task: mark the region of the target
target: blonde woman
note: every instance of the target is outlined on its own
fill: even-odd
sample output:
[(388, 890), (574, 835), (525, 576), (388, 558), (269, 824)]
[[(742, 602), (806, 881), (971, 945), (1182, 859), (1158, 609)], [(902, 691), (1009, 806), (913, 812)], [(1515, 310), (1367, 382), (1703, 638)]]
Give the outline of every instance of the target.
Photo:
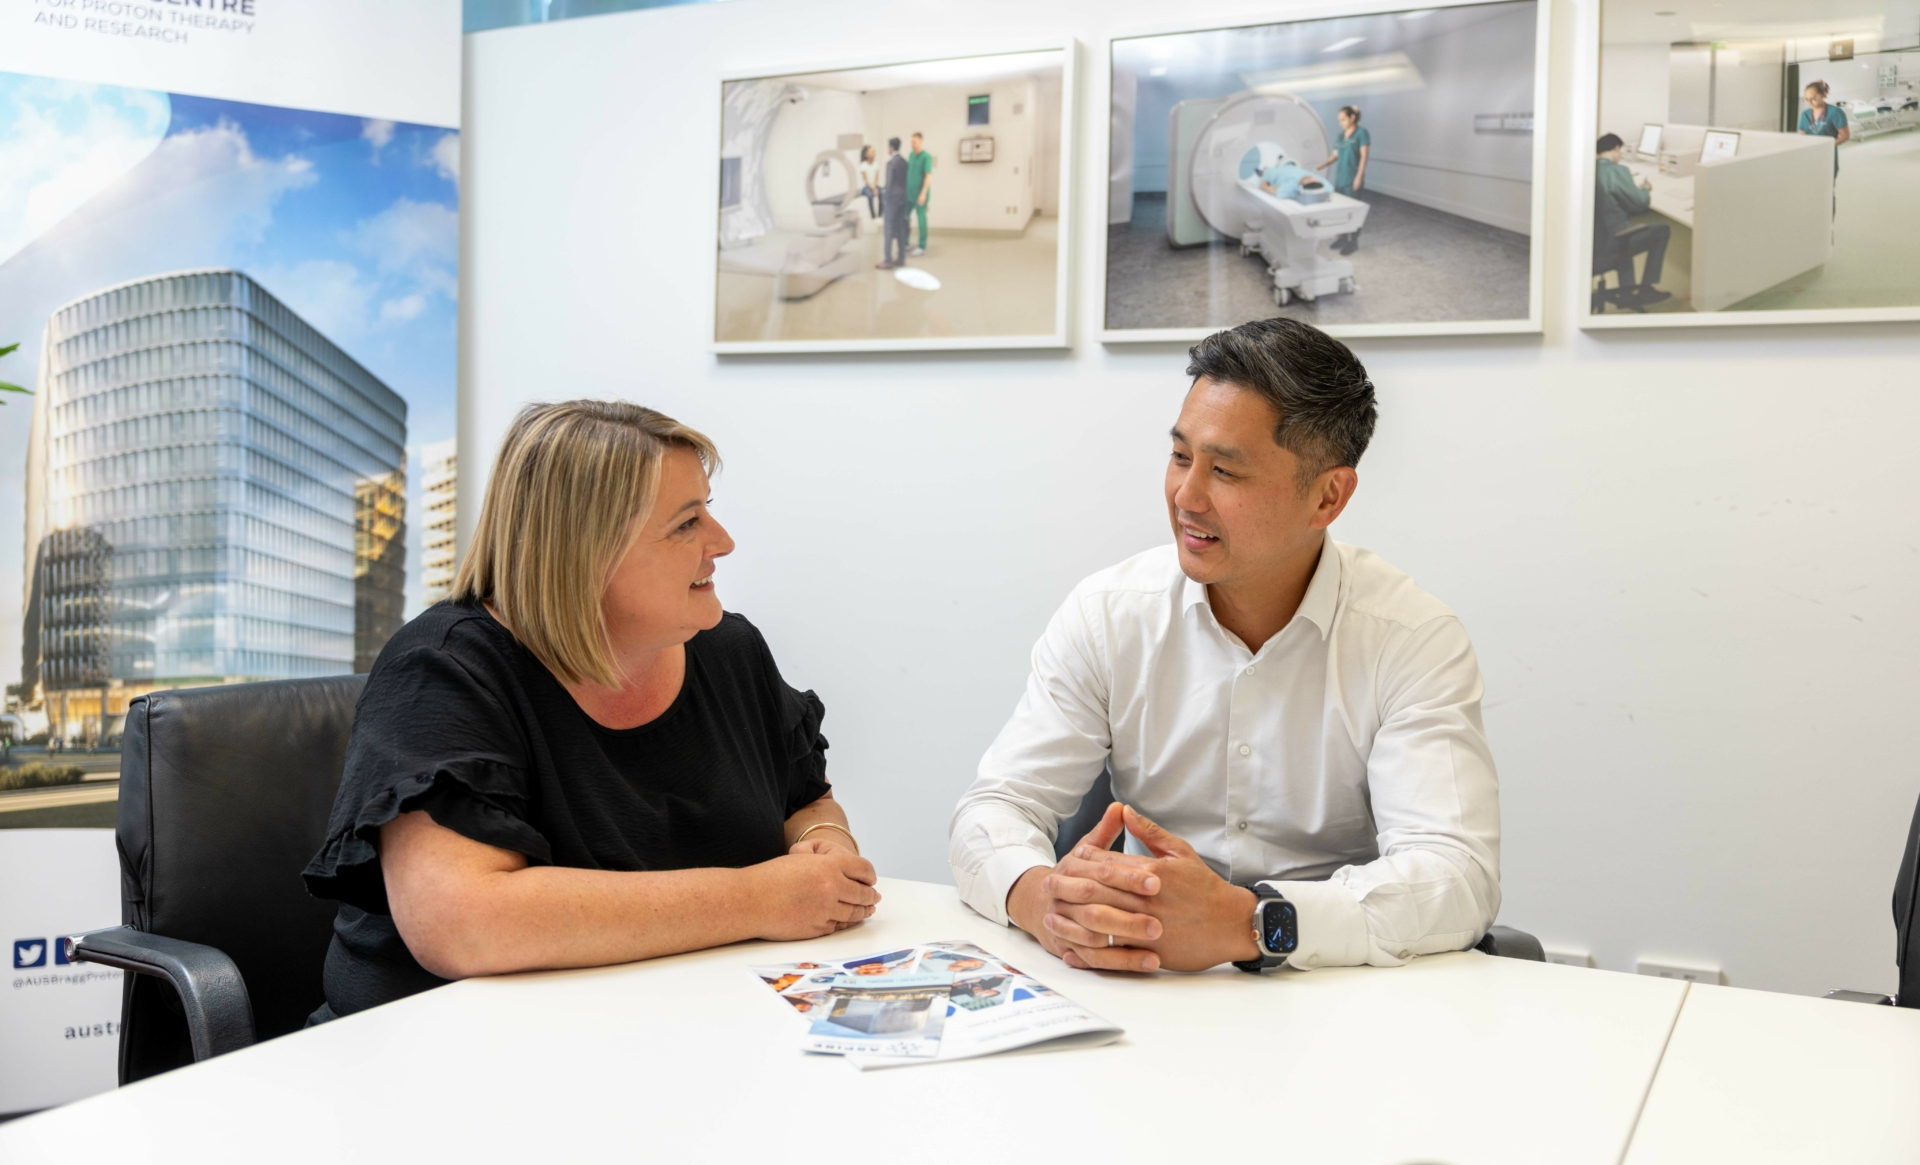
[(724, 613), (714, 587), (715, 563), (735, 546), (708, 509), (708, 476), (720, 459), (707, 437), (655, 411), (615, 401), (529, 405), (508, 430), (452, 597), (407, 624), (383, 649), (361, 699), (326, 843), (304, 874), (313, 893), (342, 902), (326, 963), (324, 1021), (467, 976), (626, 962), (754, 938), (795, 939), (827, 934), (869, 918), (879, 900), (874, 869), (862, 856), (826, 780), (820, 700), (785, 684), (759, 632), (740, 615)]

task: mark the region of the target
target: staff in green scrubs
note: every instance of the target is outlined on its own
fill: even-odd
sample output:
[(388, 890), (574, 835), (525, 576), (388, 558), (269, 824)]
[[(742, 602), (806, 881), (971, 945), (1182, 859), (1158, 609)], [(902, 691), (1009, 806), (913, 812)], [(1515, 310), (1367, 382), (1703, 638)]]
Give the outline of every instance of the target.
[(927, 205), (930, 192), (930, 172), (933, 166), (933, 158), (923, 149), (923, 135), (916, 131), (911, 136), (912, 151), (908, 158), (907, 194), (918, 226), (918, 246), (909, 253), (915, 256), (924, 254), (927, 248), (928, 234)]
[[(1370, 132), (1360, 126), (1361, 112), (1351, 104), (1341, 108), (1337, 114), (1342, 133), (1335, 143), (1333, 152), (1317, 169), (1335, 166), (1333, 178), (1336, 193), (1355, 197), (1363, 188), (1370, 150)], [(1340, 236), (1332, 245), (1333, 249), (1349, 255), (1357, 250), (1359, 230)]]
[(1804, 92), (1807, 108), (1801, 112), (1798, 129), (1801, 134), (1815, 136), (1827, 136), (1835, 139), (1834, 173), (1838, 173), (1838, 146), (1848, 141), (1851, 135), (1846, 113), (1836, 106), (1828, 104), (1827, 99), (1830, 89), (1828, 83), (1817, 79), (1806, 86)]

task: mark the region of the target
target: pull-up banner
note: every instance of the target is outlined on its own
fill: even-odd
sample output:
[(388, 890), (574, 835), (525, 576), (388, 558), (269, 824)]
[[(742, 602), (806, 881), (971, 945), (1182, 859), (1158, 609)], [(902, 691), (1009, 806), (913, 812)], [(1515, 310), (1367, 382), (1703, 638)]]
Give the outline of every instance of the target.
[(13, 957), (0, 1000), (0, 1115), (40, 1109), (114, 1086), (121, 987), (119, 972), (66, 961), (58, 936), (122, 921), (113, 829), (127, 704), (150, 690), (365, 672), (396, 628), (437, 595), (452, 570), (461, 0), (0, 0), (0, 681), (0, 941)]

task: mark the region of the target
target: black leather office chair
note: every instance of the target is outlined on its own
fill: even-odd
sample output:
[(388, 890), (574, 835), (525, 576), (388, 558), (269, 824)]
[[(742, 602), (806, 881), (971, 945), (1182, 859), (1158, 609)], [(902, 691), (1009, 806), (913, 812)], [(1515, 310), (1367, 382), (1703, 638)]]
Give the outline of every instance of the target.
[[(1061, 824), (1055, 843), (1056, 861), (1063, 859), (1069, 851), (1099, 820), (1113, 800), (1110, 770), (1103, 770), (1073, 815)], [(1536, 937), (1512, 927), (1493, 926), (1474, 948), (1490, 955), (1545, 962), (1544, 948)], [(1124, 833), (1110, 848), (1121, 849), (1124, 843)]]
[(1824, 998), (1915, 1008), (1920, 1008), (1920, 926), (1915, 925), (1920, 919), (1920, 801), (1917, 801), (1898, 872), (1892, 898), (1896, 942), (1895, 957), (1898, 974), (1896, 995), (1846, 990), (1829, 991)]
[(321, 973), (337, 907), (309, 896), (299, 874), (324, 840), (364, 675), (156, 692), (133, 700), (126, 719), (116, 840), (122, 865), (123, 926), (69, 937), (70, 957), (129, 971), (124, 986), (119, 1071), (121, 1085), (299, 1029), (323, 1000)]

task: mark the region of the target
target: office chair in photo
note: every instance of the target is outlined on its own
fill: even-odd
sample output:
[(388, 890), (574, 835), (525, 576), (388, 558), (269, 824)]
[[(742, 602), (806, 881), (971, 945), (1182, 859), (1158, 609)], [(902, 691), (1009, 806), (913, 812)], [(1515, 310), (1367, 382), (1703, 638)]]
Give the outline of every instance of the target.
[[(1061, 823), (1055, 844), (1056, 861), (1062, 860), (1077, 841), (1093, 828), (1113, 801), (1110, 768), (1100, 774), (1073, 815)], [(1526, 932), (1510, 927), (1492, 926), (1474, 948), (1490, 955), (1534, 961), (1545, 961), (1544, 948), (1537, 938)], [(1123, 847), (1125, 834), (1117, 838), (1111, 848), (1117, 850)]]
[(129, 706), (124, 737), (116, 840), (122, 869), (122, 925), (66, 938), (71, 958), (125, 969), (118, 1078), (122, 1085), (300, 1029), (323, 1000), (322, 969), (337, 906), (309, 896), (299, 873), (324, 841), (364, 675), (153, 692)]
[(1892, 900), (1896, 943), (1897, 993), (1891, 996), (1879, 993), (1844, 990), (1829, 991), (1824, 997), (1830, 999), (1914, 1008), (1920, 1008), (1920, 927), (1915, 926), (1920, 909), (1920, 801), (1917, 802), (1896, 879)]
[[(1605, 305), (1611, 304), (1621, 309), (1644, 313), (1645, 307), (1634, 300), (1633, 294), (1637, 288), (1632, 237), (1635, 233), (1647, 229), (1649, 224), (1642, 223), (1631, 226), (1615, 236), (1609, 245), (1602, 246), (1607, 240), (1596, 240), (1592, 274), (1594, 282), (1591, 294), (1590, 314), (1603, 314)], [(1615, 274), (1615, 287), (1606, 286), (1606, 276), (1611, 272)]]

